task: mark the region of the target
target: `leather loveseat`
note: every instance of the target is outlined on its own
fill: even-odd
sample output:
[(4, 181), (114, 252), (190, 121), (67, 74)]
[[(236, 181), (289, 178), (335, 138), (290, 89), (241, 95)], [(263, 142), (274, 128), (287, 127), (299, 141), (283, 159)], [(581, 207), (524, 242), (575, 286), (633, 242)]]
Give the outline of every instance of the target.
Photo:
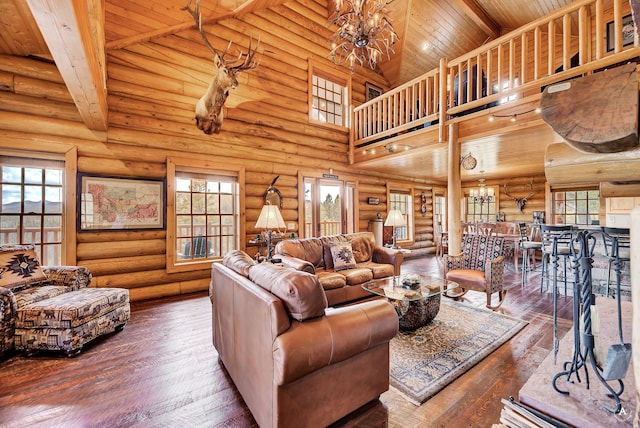
[(268, 263), (258, 264), (242, 251), (234, 251), (227, 254), (221, 263), (213, 263), (210, 290), (212, 309), (213, 343), (222, 362), (260, 427), (286, 427), (327, 426), (367, 403), (378, 398), (389, 387), (389, 342), (398, 331), (398, 317), (389, 303), (382, 300), (368, 301), (336, 309), (328, 309), (325, 294), (315, 275)]
[[(327, 297), (329, 306), (333, 306), (360, 299), (371, 297), (370, 293), (363, 289), (361, 285), (368, 281), (400, 274), (400, 270), (403, 259), (403, 255), (401, 251), (377, 245), (372, 232), (359, 232), (350, 234), (343, 234), (312, 238), (290, 239), (278, 242), (275, 249), (275, 258), (281, 259), (284, 265), (317, 275)], [(339, 257), (351, 251), (353, 257), (351, 263), (337, 263)]]

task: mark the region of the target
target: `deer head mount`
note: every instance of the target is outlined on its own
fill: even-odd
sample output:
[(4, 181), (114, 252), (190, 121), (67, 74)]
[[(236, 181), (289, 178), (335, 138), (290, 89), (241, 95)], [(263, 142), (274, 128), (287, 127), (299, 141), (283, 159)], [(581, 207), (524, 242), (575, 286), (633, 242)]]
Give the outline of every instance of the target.
[(214, 55), (214, 62), (216, 69), (212, 80), (206, 92), (197, 102), (195, 112), (196, 126), (206, 134), (216, 133), (220, 132), (223, 119), (223, 112), (222, 108), (229, 94), (229, 89), (236, 89), (238, 85), (237, 76), (240, 72), (256, 68), (259, 63), (253, 60), (260, 44), (260, 39), (252, 50), (252, 38), (250, 38), (247, 54), (240, 52), (236, 59), (226, 61), (225, 56), (232, 44), (231, 40), (226, 48), (220, 55), (212, 46), (202, 28), (202, 21), (199, 9), (200, 0), (196, 0), (195, 9), (190, 8), (192, 0), (188, 0), (187, 5), (180, 9), (188, 11), (193, 16), (197, 27), (207, 47)]
[(534, 189), (533, 178), (532, 178), (529, 185), (531, 190), (529, 194), (527, 196), (519, 198), (513, 196), (509, 193), (506, 182), (504, 185), (504, 193), (510, 198), (515, 201), (517, 206), (518, 206), (520, 212), (522, 212), (528, 199), (534, 195)]

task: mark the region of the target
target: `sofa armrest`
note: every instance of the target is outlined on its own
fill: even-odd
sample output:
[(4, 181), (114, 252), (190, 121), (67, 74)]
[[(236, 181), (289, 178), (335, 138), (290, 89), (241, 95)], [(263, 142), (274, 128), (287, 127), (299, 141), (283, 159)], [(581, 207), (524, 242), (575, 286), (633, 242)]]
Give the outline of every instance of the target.
[(343, 361), (368, 350), (387, 343), (395, 336), (398, 330), (398, 317), (392, 306), (385, 300), (376, 300), (327, 311), (325, 316), (301, 322), (292, 322), (291, 328), (279, 336), (273, 344), (274, 366), (274, 380), (279, 385), (287, 384), (323, 367)]
[(47, 283), (51, 285), (70, 287), (74, 291), (79, 289), (88, 287), (92, 279), (92, 275), (88, 268), (81, 266), (43, 266), (43, 270), (47, 277)]
[(384, 247), (376, 245), (374, 248), (372, 256), (372, 261), (379, 263), (386, 264), (390, 264), (394, 266), (394, 275), (400, 275), (401, 267), (404, 257), (403, 253), (396, 249)]
[(281, 259), (284, 266), (300, 271), (307, 272), (315, 275), (315, 268), (311, 262), (291, 256), (279, 254), (276, 257)]

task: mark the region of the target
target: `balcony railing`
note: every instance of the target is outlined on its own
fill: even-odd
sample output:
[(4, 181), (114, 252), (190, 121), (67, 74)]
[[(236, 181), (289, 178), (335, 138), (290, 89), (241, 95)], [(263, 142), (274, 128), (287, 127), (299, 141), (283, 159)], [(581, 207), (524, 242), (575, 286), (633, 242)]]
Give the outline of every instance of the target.
[(632, 44), (623, 46), (623, 16), (629, 13), (629, 4), (620, 0), (581, 0), (488, 43), (477, 49), (451, 61), (442, 58), (439, 67), (368, 102), (354, 108), (351, 135), (351, 149), (365, 147), (403, 132), (419, 130), (438, 123), (439, 129), (439, 141), (444, 141), (446, 124), (457, 117), (498, 104), (510, 98), (537, 93), (546, 85), (618, 63), (639, 56), (640, 49)]

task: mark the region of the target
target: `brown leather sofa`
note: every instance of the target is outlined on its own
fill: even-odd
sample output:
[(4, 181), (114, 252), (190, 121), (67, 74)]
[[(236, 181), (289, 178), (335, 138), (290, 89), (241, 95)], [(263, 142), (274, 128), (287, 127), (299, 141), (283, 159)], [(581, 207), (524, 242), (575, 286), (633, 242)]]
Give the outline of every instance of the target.
[[(281, 259), (284, 265), (301, 271), (305, 271), (317, 275), (327, 297), (329, 306), (333, 306), (360, 299), (371, 297), (370, 293), (363, 289), (361, 285), (368, 281), (400, 274), (400, 268), (403, 261), (403, 254), (398, 250), (380, 246), (375, 243), (373, 232), (356, 232), (358, 233), (336, 235), (312, 238), (290, 239), (278, 242), (275, 249), (275, 258)], [(355, 263), (353, 267), (340, 270), (336, 269), (331, 249), (332, 245), (350, 243)]]
[(328, 309), (325, 294), (315, 275), (268, 263), (258, 264), (242, 251), (234, 251), (225, 256), (223, 263), (213, 263), (210, 290), (212, 309), (213, 342), (220, 359), (260, 427), (294, 427), (327, 426), (367, 403), (378, 398), (389, 387), (389, 342), (398, 331), (398, 317), (389, 303), (383, 300), (368, 301), (336, 309)]

